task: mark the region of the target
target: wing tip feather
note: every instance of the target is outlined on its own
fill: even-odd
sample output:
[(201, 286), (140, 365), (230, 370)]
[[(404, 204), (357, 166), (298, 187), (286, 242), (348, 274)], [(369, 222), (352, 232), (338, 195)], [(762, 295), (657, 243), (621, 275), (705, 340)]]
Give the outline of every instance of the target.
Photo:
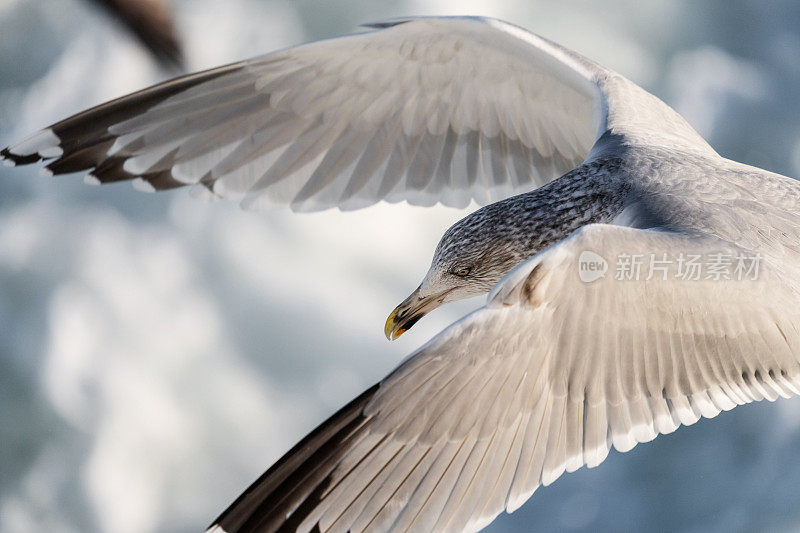
[(84, 176), (83, 180), (84, 184), (92, 186), (100, 186), (102, 183), (100, 179), (92, 173), (89, 173)]
[(0, 151), (0, 161), (2, 161), (4, 166), (11, 167), (26, 165), (40, 161), (42, 158), (37, 153), (31, 154), (20, 154), (12, 151), (10, 146)]
[[(341, 451), (335, 446), (365, 419), (363, 409), (373, 397), (379, 385), (374, 385), (330, 417), (285, 454), (244, 491), (214, 522), (208, 531), (225, 532), (249, 531), (253, 527), (269, 531), (275, 528), (287, 527), (304, 519), (320, 501), (322, 489), (331, 479), (326, 475), (316, 482), (316, 465), (334, 466), (328, 461)], [(301, 491), (294, 495), (295, 489), (287, 491), (287, 481), (291, 487), (310, 483), (314, 486), (310, 492)], [(276, 491), (281, 497), (273, 497)]]

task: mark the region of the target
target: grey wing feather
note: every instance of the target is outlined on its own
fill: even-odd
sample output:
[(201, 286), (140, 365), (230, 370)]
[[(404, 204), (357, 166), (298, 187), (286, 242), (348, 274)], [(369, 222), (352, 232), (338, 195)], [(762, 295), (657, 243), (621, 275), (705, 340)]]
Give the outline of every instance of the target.
[[(317, 464), (326, 477), (306, 478), (284, 507), (247, 507), (250, 523), (271, 524), (274, 531), (288, 523), (299, 531), (480, 530), (502, 511), (516, 509), (539, 487), (583, 466), (594, 467), (604, 460), (612, 446), (624, 452), (638, 444), (746, 402), (797, 395), (800, 384), (800, 304), (796, 284), (767, 259), (755, 278), (687, 281), (676, 277), (675, 264), (665, 279), (617, 280), (613, 274), (586, 284), (578, 276), (578, 258), (585, 249), (609, 258), (621, 253), (751, 253), (715, 237), (591, 224), (514, 269), (493, 289), (486, 306), (452, 325), (398, 367), (356, 407), (359, 421), (349, 440), (333, 437), (323, 453), (289, 454), (282, 461), (304, 471)], [(274, 481), (260, 481), (289, 489), (287, 469)], [(223, 519), (217, 523), (226, 531), (249, 531)]]
[[(602, 126), (602, 94), (593, 78), (602, 70), (545, 40), (507, 24), (486, 18), (418, 18), (366, 33), (312, 43), (161, 84), (92, 109), (58, 123), (2, 151), (2, 158), (12, 164), (26, 164), (45, 159), (52, 174), (89, 170), (99, 183), (139, 178), (156, 189), (201, 184), (219, 196), (243, 201), (249, 207), (277, 204), (300, 210), (361, 207), (383, 200), (429, 205), (439, 202), (464, 208), (471, 199), (483, 204), (538, 186), (574, 168), (586, 157)], [(516, 182), (508, 180), (510, 167), (516, 168)], [(458, 173), (467, 168), (466, 182)]]

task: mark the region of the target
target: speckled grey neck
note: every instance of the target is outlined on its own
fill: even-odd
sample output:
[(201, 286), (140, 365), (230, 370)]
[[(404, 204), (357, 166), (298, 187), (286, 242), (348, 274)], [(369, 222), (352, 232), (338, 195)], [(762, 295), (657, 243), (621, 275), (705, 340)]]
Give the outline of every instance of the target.
[(538, 190), (512, 198), (494, 205), (500, 206), (506, 202), (510, 202), (503, 209), (512, 214), (510, 219), (519, 218), (516, 233), (521, 261), (566, 237), (581, 226), (592, 223), (608, 223), (624, 209), (626, 184), (615, 178), (621, 165), (621, 159), (604, 159), (581, 166)]
[(608, 223), (623, 210), (625, 203), (626, 187), (623, 181), (615, 178), (622, 163), (619, 158), (603, 158), (581, 166), (537, 190), (509, 198), (481, 208), (453, 225), (442, 237), (433, 260), (433, 268), (444, 269), (463, 263), (481, 264), (481, 271), (473, 272), (473, 279), (490, 287), (507, 271), (547, 247), (566, 237), (581, 226), (591, 223)]

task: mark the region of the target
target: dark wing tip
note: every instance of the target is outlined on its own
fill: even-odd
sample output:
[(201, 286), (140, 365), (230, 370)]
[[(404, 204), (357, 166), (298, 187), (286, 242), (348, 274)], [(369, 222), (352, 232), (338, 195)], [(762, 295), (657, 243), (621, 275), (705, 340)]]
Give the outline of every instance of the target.
[(171, 189), (187, 185), (172, 176), (166, 159), (174, 157), (176, 151), (170, 152), (157, 163), (165, 163), (159, 168), (137, 174), (129, 172), (124, 168), (125, 160), (147, 149), (143, 144), (130, 144), (125, 147), (135, 152), (123, 151), (115, 155), (108, 155), (117, 137), (108, 129), (114, 125), (140, 115), (167, 99), (193, 87), (241, 69), (244, 63), (236, 63), (173, 79), (94, 107), (58, 122), (22, 141), (0, 151), (0, 160), (7, 166), (24, 165), (46, 160), (45, 173), (58, 175), (77, 172), (90, 171), (99, 183), (114, 182), (141, 178), (157, 190)]
[(9, 147), (5, 147), (0, 153), (0, 162), (1, 160), (5, 166), (15, 166), (31, 164), (43, 160), (37, 153), (26, 155), (21, 155), (11, 152)]
[(93, 0), (103, 7), (130, 30), (140, 42), (144, 46), (150, 51), (153, 57), (166, 67), (183, 67), (183, 54), (169, 5), (161, 1), (153, 0), (146, 1), (136, 0)]
[(351, 437), (363, 427), (366, 419), (362, 411), (380, 386), (376, 384), (341, 409), (304, 438), (255, 481), (209, 526), (208, 531), (236, 532), (293, 530), (311, 513), (320, 501), (325, 490), (330, 482), (330, 473), (347, 450)]

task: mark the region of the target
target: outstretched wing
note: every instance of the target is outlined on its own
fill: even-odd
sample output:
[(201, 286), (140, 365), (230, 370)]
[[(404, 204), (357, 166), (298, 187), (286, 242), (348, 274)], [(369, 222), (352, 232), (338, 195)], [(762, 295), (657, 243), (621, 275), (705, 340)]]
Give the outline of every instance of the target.
[(372, 25), (375, 31), (316, 42), (167, 82), (72, 116), (1, 152), (9, 164), (26, 164), (45, 159), (52, 174), (90, 170), (90, 183), (135, 179), (138, 187), (152, 191), (199, 183), (219, 196), (242, 200), (246, 205), (289, 204), (296, 210), (363, 207), (382, 200), (464, 207), (473, 199), (482, 205), (541, 185), (581, 164), (606, 126), (608, 109), (614, 107), (597, 81), (610, 73), (576, 54), (514, 26), (492, 19), (454, 17), (403, 19)]
[[(496, 285), (486, 306), (449, 327), (401, 365), (393, 373), (322, 425), (253, 484), (211, 527), (227, 531), (319, 530), (324, 531), (478, 531), (503, 510), (514, 511), (541, 485), (549, 485), (563, 473), (603, 462), (612, 445), (622, 453), (661, 434), (748, 402), (797, 394), (800, 386), (800, 299), (795, 288), (764, 258), (715, 238), (592, 224), (519, 266)], [(699, 255), (706, 266), (716, 258), (730, 258), (730, 268), (702, 271), (698, 280), (680, 260)], [(618, 258), (644, 257), (639, 278), (613, 268)], [(590, 273), (601, 273), (603, 261), (611, 268), (597, 280)]]

